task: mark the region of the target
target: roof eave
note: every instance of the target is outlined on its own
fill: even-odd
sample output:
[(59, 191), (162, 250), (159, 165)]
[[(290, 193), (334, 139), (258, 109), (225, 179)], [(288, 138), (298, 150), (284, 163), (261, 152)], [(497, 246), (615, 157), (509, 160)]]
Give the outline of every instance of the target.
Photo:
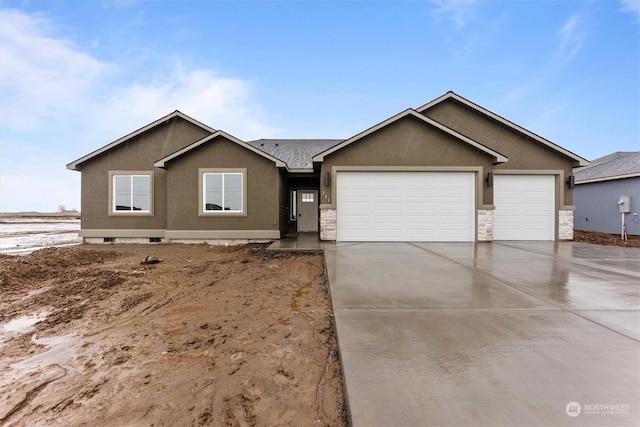
[(411, 109), (407, 109), (400, 113), (363, 131), (324, 151), (315, 155), (312, 159), (313, 162), (323, 162), (324, 158), (328, 155), (333, 153), (352, 143), (369, 135), (403, 117), (406, 116)]
[(494, 164), (504, 163), (508, 162), (508, 158), (500, 153), (494, 151), (474, 140), (465, 136), (446, 126), (412, 109), (408, 109), (372, 127), (313, 157), (313, 162), (322, 162), (326, 156), (334, 152), (387, 126), (392, 123), (405, 117), (410, 116), (429, 124), (450, 135), (474, 147), (495, 158)]
[(303, 173), (305, 174), (314, 173), (314, 169), (312, 168), (287, 168), (287, 172), (292, 173)]
[(416, 109), (419, 114), (447, 99), (453, 99), (465, 105), (470, 108), (480, 112), (505, 125), (523, 134), (548, 147), (577, 162), (579, 166), (585, 166), (589, 165), (589, 161), (570, 151), (565, 149), (546, 139), (508, 120), (482, 107), (451, 91), (450, 91), (441, 96)]
[(493, 150), (478, 142), (434, 120), (416, 112), (415, 111), (415, 116), (419, 118), (445, 132), (455, 137), (480, 150), (487, 154), (495, 159), (494, 165), (508, 162), (508, 158), (497, 151)]
[(576, 180), (575, 183), (576, 185), (580, 184), (584, 184), (615, 180), (631, 178), (640, 177), (640, 173), (632, 173), (628, 174), (625, 174), (612, 176), (595, 178), (580, 180)]
[(262, 151), (227, 133), (219, 130), (211, 134), (165, 157), (153, 163), (155, 167), (166, 169), (169, 162), (198, 147), (203, 144), (213, 139), (221, 136), (228, 140), (237, 144), (269, 160), (274, 162), (276, 167), (281, 167), (286, 168), (287, 166), (284, 162)]
[(79, 165), (112, 149), (124, 142), (150, 130), (151, 129), (176, 117), (179, 117), (212, 133), (216, 133), (216, 130), (205, 124), (177, 110), (143, 127), (114, 141), (66, 165), (66, 168), (70, 170), (80, 171)]

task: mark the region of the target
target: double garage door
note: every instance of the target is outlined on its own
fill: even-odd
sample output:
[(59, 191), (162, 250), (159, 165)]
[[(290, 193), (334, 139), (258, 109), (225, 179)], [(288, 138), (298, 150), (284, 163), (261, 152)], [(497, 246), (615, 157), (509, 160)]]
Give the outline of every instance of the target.
[[(475, 174), (471, 172), (337, 172), (337, 241), (398, 241), (475, 242)], [(494, 240), (554, 240), (554, 176), (516, 175), (496, 175), (494, 182), (494, 199), (496, 207), (494, 214)]]
[(337, 240), (345, 241), (474, 241), (475, 231), (475, 174), (470, 172), (337, 172)]

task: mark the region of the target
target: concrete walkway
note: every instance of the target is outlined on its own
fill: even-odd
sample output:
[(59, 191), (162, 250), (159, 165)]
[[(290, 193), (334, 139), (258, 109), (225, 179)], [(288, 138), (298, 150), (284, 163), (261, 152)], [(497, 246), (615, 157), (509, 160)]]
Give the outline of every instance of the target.
[(322, 243), (320, 242), (318, 233), (299, 233), (293, 236), (288, 236), (282, 239), (274, 241), (266, 250), (273, 252), (308, 252), (317, 253), (323, 251)]
[(324, 244), (325, 253), (349, 407), (354, 427), (372, 426), (473, 425), (499, 426), (504, 425), (639, 425), (640, 414), (640, 250), (564, 242), (503, 242), (471, 244), (417, 243), (350, 243)]

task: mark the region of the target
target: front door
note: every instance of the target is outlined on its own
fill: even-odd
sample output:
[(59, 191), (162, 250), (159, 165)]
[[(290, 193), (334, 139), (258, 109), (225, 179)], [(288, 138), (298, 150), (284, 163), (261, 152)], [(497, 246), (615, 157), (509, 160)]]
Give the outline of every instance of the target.
[(318, 197), (317, 199), (318, 192), (314, 190), (297, 190), (297, 206), (298, 210), (297, 227), (297, 232), (318, 232)]

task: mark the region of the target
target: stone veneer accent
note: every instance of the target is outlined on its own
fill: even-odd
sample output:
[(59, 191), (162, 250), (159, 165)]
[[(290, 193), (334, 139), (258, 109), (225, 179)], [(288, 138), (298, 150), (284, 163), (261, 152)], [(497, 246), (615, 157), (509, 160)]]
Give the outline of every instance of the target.
[(483, 210), (479, 209), (477, 213), (477, 219), (478, 223), (477, 228), (477, 241), (493, 241), (494, 214), (494, 210)]
[(337, 218), (336, 209), (320, 209), (320, 240), (331, 240), (335, 241), (337, 238)]
[(560, 210), (558, 217), (558, 240), (574, 240), (574, 214), (573, 210)]
[[(320, 214), (320, 240), (336, 240), (337, 236), (337, 230), (336, 209), (321, 209)], [(478, 210), (478, 222), (477, 229), (478, 241), (493, 241), (494, 210)], [(572, 210), (559, 210), (559, 225), (558, 236), (559, 240), (573, 240), (573, 222), (574, 214)]]

